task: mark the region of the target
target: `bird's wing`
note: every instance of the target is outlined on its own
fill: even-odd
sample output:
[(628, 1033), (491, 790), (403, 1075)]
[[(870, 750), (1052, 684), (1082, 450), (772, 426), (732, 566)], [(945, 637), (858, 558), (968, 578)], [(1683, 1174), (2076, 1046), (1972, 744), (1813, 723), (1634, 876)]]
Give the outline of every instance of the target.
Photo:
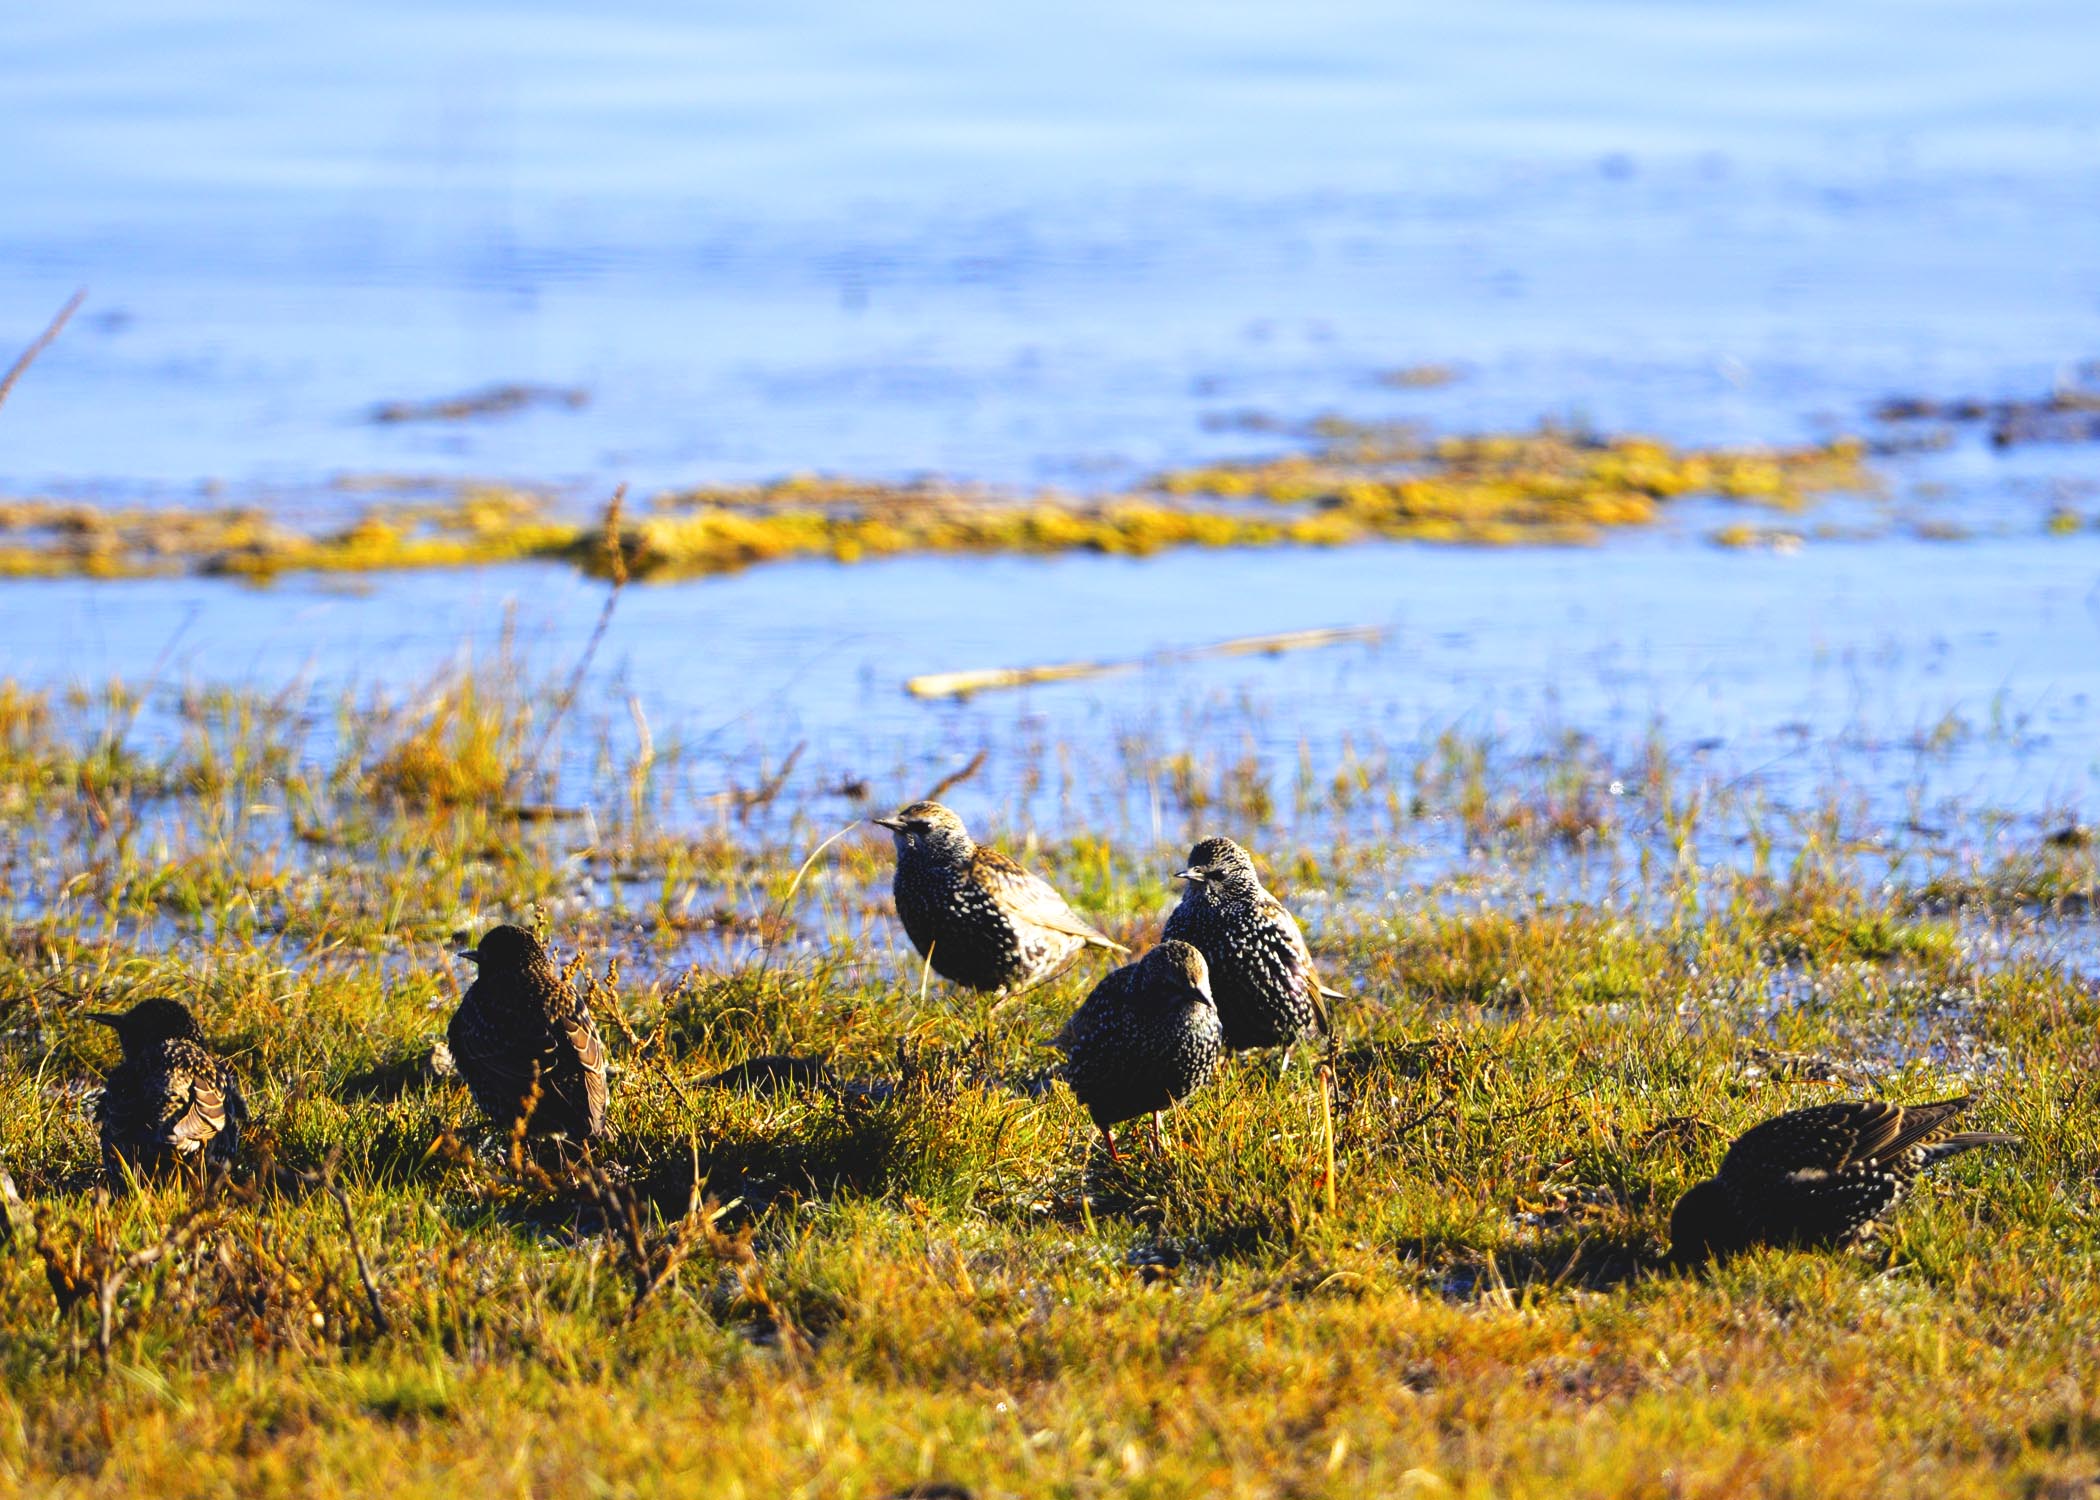
[(1069, 935), (1119, 953), (1128, 953), (1128, 949), (1084, 921), (1054, 888), (993, 849), (979, 847), (975, 855), (977, 873), (1006, 909), (1033, 925)]
[(186, 1062), (170, 1063), (154, 1117), (143, 1134), (178, 1153), (192, 1152), (212, 1142), (228, 1125), (229, 1115), (240, 1109), (238, 1092), (223, 1085), (212, 1070)]
[(1304, 990), (1319, 1024), (1322, 1035), (1332, 1039), (1334, 1034), (1326, 1004), (1327, 1000), (1344, 998), (1342, 993), (1328, 988), (1319, 981), (1310, 948), (1296, 919), (1273, 895), (1264, 890), (1262, 894), (1262, 910), (1265, 928), (1281, 936), (1287, 946), (1288, 960)]
[[(510, 1047), (491, 1024), (471, 994), (455, 1013), (448, 1028), (447, 1040), (456, 1065), (479, 1097), (486, 1090), (483, 1085), (494, 1085), (494, 1092), (522, 1094), (535, 1082), (534, 1058), (523, 1049)], [(537, 1076), (544, 1077), (551, 1057), (541, 1056)]]
[(1096, 983), (1053, 1041), (1052, 1046), (1067, 1052), (1097, 1032), (1107, 1014), (1128, 1001), (1135, 981), (1134, 965), (1111, 970)]
[(602, 1074), (606, 1067), (606, 1053), (601, 1034), (588, 1010), (580, 1009), (559, 1018), (557, 1026), (561, 1040), (585, 1071)]
[(1896, 1108), (1894, 1118), (1878, 1126), (1870, 1146), (1863, 1141), (1862, 1159), (1883, 1160), (1900, 1155), (1918, 1146), (1927, 1144), (1947, 1133), (1952, 1124), (1970, 1107), (1973, 1095)]
[(1320, 1028), (1320, 1034), (1332, 1043), (1336, 1038), (1326, 1001), (1333, 993), (1322, 986), (1308, 972), (1307, 979), (1307, 995)]
[(143, 1111), (138, 1107), (145, 1092), (142, 1080), (136, 1078), (136, 1065), (120, 1063), (105, 1078), (102, 1092), (95, 1105), (94, 1114), (106, 1138), (133, 1139), (139, 1134), (145, 1122), (141, 1118)]
[(588, 1009), (579, 1006), (576, 1010), (557, 1019), (557, 1029), (561, 1043), (573, 1056), (582, 1071), (587, 1115), (594, 1131), (603, 1119), (608, 1097), (607, 1082), (607, 1053), (601, 1035)]
[(1880, 1100), (1833, 1103), (1790, 1112), (1751, 1128), (1732, 1146), (1722, 1165), (1723, 1178), (1821, 1175), (1842, 1172), (1865, 1163), (1889, 1161), (1944, 1132), (1970, 1102), (1966, 1097), (1906, 1107)]

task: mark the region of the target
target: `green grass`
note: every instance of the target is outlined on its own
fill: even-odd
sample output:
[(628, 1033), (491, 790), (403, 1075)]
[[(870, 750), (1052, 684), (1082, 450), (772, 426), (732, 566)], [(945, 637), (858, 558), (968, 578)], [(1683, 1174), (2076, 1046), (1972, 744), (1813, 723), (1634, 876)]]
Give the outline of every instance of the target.
[[(1244, 1058), (1169, 1120), (1173, 1150), (1108, 1164), (1041, 1045), (1101, 970), (1086, 968), (994, 1009), (921, 980), (884, 916), (887, 842), (863, 828), (795, 875), (843, 809), (791, 778), (749, 817), (691, 799), (675, 745), (640, 764), (598, 745), (587, 821), (521, 817), (510, 803), (553, 711), (547, 695), (486, 672), (395, 705), (345, 704), (342, 730), (252, 695), (195, 693), (174, 704), (174, 733), (142, 734), (126, 689), (45, 698), (0, 688), (0, 1158), (20, 1192), (0, 1269), (0, 1487), (66, 1493), (665, 1493), (879, 1495), (934, 1477), (990, 1494), (2023, 1494), (2100, 1469), (2100, 1279), (2093, 1262), (2100, 1105), (2092, 1080), (2100, 1000), (2078, 976), (1975, 937), (2025, 932), (2034, 905), (2092, 884), (2087, 847), (1890, 883), (1811, 839), (1778, 871), (1702, 856), (1718, 807), (1653, 752), (1639, 818), (1594, 791), (1612, 773), (1579, 745), (1543, 770), (1454, 742), (1418, 766), (1361, 745), (1342, 766), (1263, 767), (1120, 750), (1133, 783), (1170, 789), (1169, 848), (1120, 827), (1072, 828), (1026, 856), (1134, 945), (1155, 937), (1183, 834), (1225, 827), (1257, 847), (1339, 987), (1336, 1210), (1323, 1209), (1313, 1074)], [(1975, 1153), (1936, 1175), (1871, 1248), (1839, 1255), (1759, 1254), (1707, 1275), (1673, 1275), (1658, 1256), (1670, 1203), (1753, 1120), (1843, 1093), (1832, 1066), (1907, 1100), (1982, 1087), (1978, 1123), (2025, 1134), (2023, 1153)], [(427, 1066), (463, 977), (448, 955), (454, 930), (539, 912), (591, 991), (617, 1067), (599, 1181), (487, 1138), (460, 1087)], [(209, 1199), (180, 1182), (98, 1193), (89, 1102), (110, 1045), (78, 1012), (156, 992), (186, 997), (243, 1071), (258, 1124), (245, 1172)], [(1479, 869), (1543, 871), (1575, 851), (1614, 870), (1614, 902), (1478, 892)], [(1381, 899), (1421, 840), (1454, 835), (1489, 852), (1461, 873)], [(769, 1088), (718, 1074), (778, 1055), (817, 1060)], [(105, 1359), (96, 1296), (111, 1266), (160, 1247), (114, 1294)]]

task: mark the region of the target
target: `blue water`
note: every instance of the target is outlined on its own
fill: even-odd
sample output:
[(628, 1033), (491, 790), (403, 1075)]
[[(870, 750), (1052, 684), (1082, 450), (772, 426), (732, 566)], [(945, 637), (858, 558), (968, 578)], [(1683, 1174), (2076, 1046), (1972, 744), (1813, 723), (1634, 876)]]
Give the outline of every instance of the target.
[[(0, 485), (183, 495), (207, 480), (276, 503), (337, 471), (493, 473), (602, 490), (814, 468), (1096, 485), (1236, 445), (1200, 420), (1222, 408), (1417, 414), (1454, 428), (1572, 416), (1706, 440), (1791, 436), (1856, 421), (1864, 403), (1895, 388), (2034, 393), (2100, 342), (2100, 13), (2081, 3), (1585, 3), (1080, 6), (639, 6), (152, 4), (91, 0), (0, 15), (0, 329), (23, 341), (77, 284), (91, 288), (89, 311), (0, 419)], [(370, 406), (518, 379), (589, 387), (593, 404), (473, 425), (375, 427)], [(1461, 361), (1472, 377), (1444, 392), (1391, 392), (1375, 373), (1422, 360)]]
[[(98, 0), (0, 13), (0, 347), (23, 343), (77, 285), (88, 307), (0, 412), (0, 489), (165, 500), (227, 495), (305, 516), (346, 503), (330, 480), (364, 472), (516, 477), (575, 495), (814, 470), (1107, 489), (1168, 463), (1274, 447), (1219, 414), (1411, 416), (1448, 431), (1570, 420), (1703, 442), (1790, 440), (1852, 430), (1891, 392), (2039, 396), (2100, 348), (2100, 8), (2078, 3), (1609, 3), (950, 6), (639, 6), (155, 4)], [(633, 691), (660, 735), (692, 744), (696, 797), (755, 755), (811, 740), (804, 772), (920, 787), (973, 750), (1066, 738), (1106, 766), (1124, 737), (1223, 756), (1245, 739), (1279, 767), (1360, 731), (1419, 755), (1446, 729), (1491, 736), (1517, 754), (1575, 730), (1631, 756), (1651, 731), (1719, 756), (1797, 810), (1855, 788), (1880, 827), (1932, 819), (1942, 802), (2044, 817), (2098, 810), (2093, 535), (2044, 538), (2045, 509), (2100, 510), (2095, 447), (1991, 451), (1971, 436), (1950, 452), (1884, 460), (1885, 497), (1844, 512), (1893, 539), (1810, 542), (1798, 558), (1716, 551), (1701, 539), (1715, 517), (1587, 550), (1510, 553), (1383, 547), (1340, 553), (797, 566), (629, 593), (600, 660), (605, 717)], [(314, 697), (418, 682), (513, 618), (550, 673), (574, 658), (603, 596), (567, 573), (510, 569), (249, 591), (215, 582), (0, 586), (9, 674), (49, 683), (126, 676), (309, 684)], [(909, 672), (1146, 653), (1256, 631), (1363, 622), (1391, 628), (1385, 644), (1273, 660), (1235, 658), (945, 707), (903, 697)], [(376, 425), (372, 405), (514, 381), (588, 388), (590, 404), (465, 423)], [(1889, 508), (1985, 533), (1964, 544), (1906, 541)], [(1402, 390), (1380, 374), (1429, 360), (1460, 368), (1450, 386)], [(1007, 794), (996, 773), (958, 799)]]

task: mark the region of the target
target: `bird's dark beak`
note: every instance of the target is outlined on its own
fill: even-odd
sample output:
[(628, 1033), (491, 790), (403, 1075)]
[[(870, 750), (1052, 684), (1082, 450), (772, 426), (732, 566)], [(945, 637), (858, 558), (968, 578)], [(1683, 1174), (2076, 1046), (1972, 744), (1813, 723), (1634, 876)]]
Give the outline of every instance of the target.
[(82, 1013), (83, 1020), (115, 1029), (120, 1025), (123, 1019), (122, 1015), (118, 1013), (98, 1012)]
[(877, 817), (869, 819), (871, 823), (895, 832), (903, 832), (905, 825), (901, 821), (893, 817)]
[(1204, 873), (1201, 869), (1192, 867), (1178, 871), (1170, 878), (1200, 883), (1205, 879)]
[(481, 960), (481, 956), (476, 949), (459, 950), (454, 957), (474, 962), (478, 964)]

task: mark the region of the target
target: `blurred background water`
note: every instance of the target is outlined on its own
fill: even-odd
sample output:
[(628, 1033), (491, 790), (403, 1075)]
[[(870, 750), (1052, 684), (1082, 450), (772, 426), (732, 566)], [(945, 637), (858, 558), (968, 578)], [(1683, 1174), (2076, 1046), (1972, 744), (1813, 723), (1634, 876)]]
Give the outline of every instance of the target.
[[(1462, 8), (1324, 0), (1302, 5), (601, 5), (84, 1), (0, 17), (0, 324), (25, 338), (77, 284), (93, 289), (89, 317), (17, 394), (0, 445), (8, 485), (299, 482), (340, 470), (467, 472), (649, 484), (813, 468), (1038, 480), (1134, 471), (1212, 447), (1199, 418), (1221, 407), (1400, 409), (1456, 425), (1509, 425), (1557, 414), (1711, 440), (1791, 437), (1897, 387), (2035, 391), (2064, 363), (2100, 350), (2100, 12), (2071, 0), (1680, 6), (1631, 0), (1510, 0)], [(371, 405), (521, 379), (590, 389), (592, 403), (467, 430), (370, 424)], [(1475, 366), (1463, 389), (1407, 397), (1378, 389), (1377, 371), (1426, 359)]]
[[(0, 489), (164, 502), (211, 494), (325, 509), (340, 474), (496, 475), (603, 491), (817, 470), (1104, 488), (1171, 463), (1273, 447), (1218, 414), (1406, 416), (1452, 431), (1564, 420), (1697, 442), (1787, 441), (1856, 429), (1888, 393), (2039, 395), (2100, 348), (2100, 9), (2068, 0), (1683, 6), (1627, 1), (1294, 5), (722, 6), (88, 1), (0, 15), (0, 343), (23, 343), (78, 284), (92, 300), (0, 413)], [(650, 590), (624, 603), (606, 652), (664, 720), (695, 732), (733, 717), (747, 745), (815, 737), (827, 762), (930, 763), (1043, 720), (1089, 735), (1179, 701), (1261, 696), (1268, 749), (1332, 743), (1367, 716), (1415, 739), (1471, 717), (1520, 741), (1560, 730), (1725, 742), (1747, 768), (1817, 745), (1895, 745), (1949, 713), (1976, 724), (2031, 710), (2047, 735), (1973, 734), (1945, 753), (1944, 786), (2042, 817), (2097, 790), (2092, 541), (2043, 537), (2038, 506), (2094, 492), (2094, 446), (1996, 453), (1977, 443), (1883, 464), (1893, 488), (2005, 532), (1986, 542), (1818, 541), (1793, 560), (1718, 552), (1689, 524), (1575, 553), (1451, 553), (1432, 549), (798, 567)], [(268, 681), (300, 663), (316, 691), (423, 675), (507, 617), (565, 662), (596, 618), (598, 591), (573, 579), (511, 569), (249, 593), (215, 583), (0, 586), (11, 673), (38, 681), (146, 673)], [(1385, 647), (1175, 669), (938, 709), (901, 697), (906, 671), (1149, 651), (1260, 630), (1345, 622), (1393, 626)], [(586, 389), (590, 400), (471, 423), (374, 423), (373, 406), (518, 381)], [(1450, 386), (1400, 389), (1380, 374), (1430, 360), (1463, 370)], [(1861, 765), (1852, 771), (1900, 801), (1905, 780)]]

